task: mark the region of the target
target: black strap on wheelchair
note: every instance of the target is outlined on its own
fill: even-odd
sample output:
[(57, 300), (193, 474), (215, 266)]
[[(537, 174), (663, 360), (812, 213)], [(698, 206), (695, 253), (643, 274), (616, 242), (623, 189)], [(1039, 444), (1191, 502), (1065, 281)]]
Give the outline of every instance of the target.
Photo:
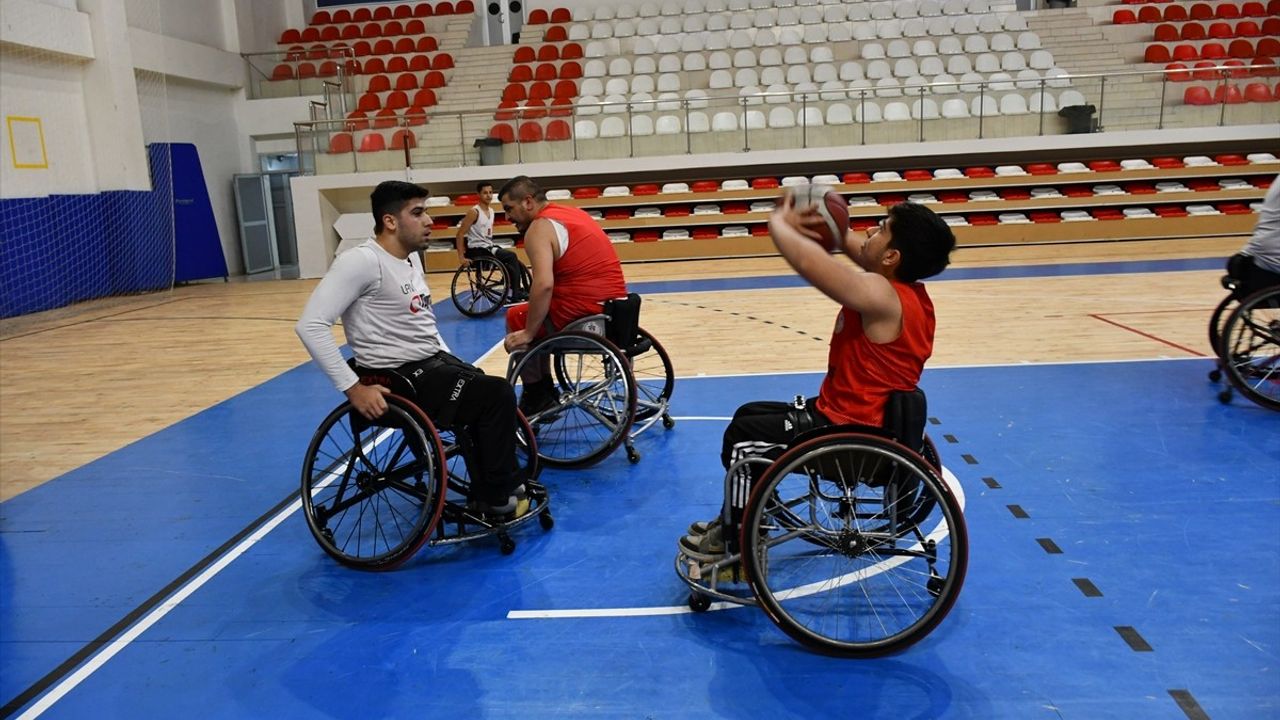
[(796, 395), (792, 407), (784, 418), (793, 439), (817, 427), (824, 426), (830, 424), (825, 419), (815, 415), (816, 411), (813, 407), (813, 400), (808, 400), (802, 395)]
[(447, 366), (457, 367), (460, 371), (438, 411), (433, 413), (432, 420), (439, 428), (452, 426), (462, 396), (467, 383), (484, 372), (447, 352), (441, 351), (428, 358), (406, 364), (394, 369), (369, 369), (356, 366), (352, 360), (348, 362), (366, 384), (382, 384), (394, 393), (415, 401), (426, 392), (425, 383), (432, 372)]
[(608, 300), (603, 303), (604, 313), (608, 318), (605, 335), (607, 339), (630, 354), (635, 355), (629, 351), (637, 344), (638, 328), (638, 322), (641, 304), (641, 296), (635, 293), (629, 293), (626, 297)]
[(912, 450), (919, 452), (923, 444), (924, 429), (927, 418), (927, 400), (923, 390), (916, 388), (910, 391), (891, 391), (885, 404), (883, 428), (897, 440)]

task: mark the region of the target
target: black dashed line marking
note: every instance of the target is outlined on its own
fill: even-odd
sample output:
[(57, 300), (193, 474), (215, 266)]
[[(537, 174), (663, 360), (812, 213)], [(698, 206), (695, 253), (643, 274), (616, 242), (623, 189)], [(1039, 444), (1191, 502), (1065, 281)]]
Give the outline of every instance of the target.
[(1132, 626), (1115, 626), (1115, 629), (1130, 647), (1134, 652), (1151, 652), (1153, 649)]
[(1102, 597), (1102, 593), (1091, 581), (1086, 578), (1073, 578), (1072, 581), (1086, 597)]
[(1184, 689), (1170, 689), (1168, 692), (1182, 710), (1189, 720), (1210, 720), (1209, 716), (1201, 707), (1188, 690)]
[(985, 477), (981, 480), (991, 489), (1000, 489), (1003, 487), (992, 477)]
[(1063, 552), (1059, 546), (1050, 538), (1038, 538), (1037, 543), (1049, 554), (1062, 554)]
[(955, 444), (959, 442), (957, 438), (953, 435), (949, 434), (944, 434), (943, 437), (946, 442), (953, 444)]
[(934, 417), (930, 417), (929, 416), (928, 421), (930, 424), (937, 425), (941, 424), (941, 422), (938, 418)]
[(974, 465), (979, 464), (976, 458), (969, 454), (962, 454), (962, 457), (967, 464)]
[(1030, 517), (1025, 510), (1020, 506), (1015, 504), (1008, 505), (1006, 506), (1015, 518), (1022, 519), (1027, 519)]

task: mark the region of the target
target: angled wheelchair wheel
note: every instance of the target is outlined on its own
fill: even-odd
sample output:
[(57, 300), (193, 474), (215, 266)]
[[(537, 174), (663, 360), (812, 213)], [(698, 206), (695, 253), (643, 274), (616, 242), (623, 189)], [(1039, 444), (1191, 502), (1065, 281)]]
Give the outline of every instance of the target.
[(760, 477), (747, 504), (741, 531), (741, 545), (746, 571), (757, 600), (773, 622), (794, 639), (819, 652), (846, 657), (872, 657), (900, 651), (928, 635), (946, 615), (959, 595), (967, 567), (967, 533), (958, 501), (933, 468), (919, 456), (887, 438), (851, 432), (837, 432), (800, 443), (784, 452)]
[(1235, 295), (1227, 295), (1215, 308), (1211, 315), (1208, 327), (1208, 337), (1210, 350), (1220, 357), (1221, 331), (1225, 323), (1236, 303)]
[(313, 436), (302, 471), (302, 505), (309, 528), (323, 550), (343, 564), (364, 569), (391, 569), (411, 557), (427, 540), (442, 511), (446, 478), (443, 448), (432, 424), (416, 405), (396, 395), (388, 395), (388, 412), (372, 422), (365, 419), (347, 402), (330, 413)]
[[(593, 464), (607, 456), (623, 442), (634, 419), (636, 404), (636, 389), (629, 363), (622, 351), (602, 336), (580, 331), (562, 331), (541, 340), (515, 360), (507, 379), (515, 385), (536, 438), (539, 458), (549, 466), (581, 467)], [(524, 386), (521, 378), (531, 370), (552, 377), (554, 386), (554, 396), (538, 407), (530, 407), (524, 396)]]
[(639, 328), (638, 333), (641, 347), (646, 349), (631, 358), (632, 372), (636, 383), (637, 399), (635, 418), (638, 423), (646, 420), (658, 413), (665, 413), (674, 388), (675, 381), (672, 363), (664, 347), (646, 330)]
[(460, 267), (455, 271), (451, 285), (451, 299), (459, 311), (466, 316), (474, 318), (484, 317), (492, 314), (503, 306), (512, 291), (511, 284), (506, 267), (494, 257), (481, 255), (472, 259), (470, 267)]
[(1224, 323), (1221, 335), (1221, 348), (1220, 353), (1223, 370), (1229, 381), (1239, 392), (1260, 406), (1274, 410), (1280, 410), (1280, 286), (1259, 291), (1244, 298)]

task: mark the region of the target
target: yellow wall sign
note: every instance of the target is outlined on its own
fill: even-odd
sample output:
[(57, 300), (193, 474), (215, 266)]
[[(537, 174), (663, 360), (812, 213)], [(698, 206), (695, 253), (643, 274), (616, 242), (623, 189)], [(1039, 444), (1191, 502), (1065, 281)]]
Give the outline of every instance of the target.
[(6, 116), (9, 143), (13, 167), (20, 169), (41, 169), (48, 168), (48, 163), (43, 134), (41, 118), (34, 117)]

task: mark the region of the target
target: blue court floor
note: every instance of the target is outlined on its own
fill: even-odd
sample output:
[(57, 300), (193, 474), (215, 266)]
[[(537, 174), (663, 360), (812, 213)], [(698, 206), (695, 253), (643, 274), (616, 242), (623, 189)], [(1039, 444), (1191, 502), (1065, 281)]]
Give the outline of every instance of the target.
[[(1165, 361), (932, 369), (922, 383), (930, 399), (930, 434), (963, 488), (971, 543), (969, 575), (954, 610), (933, 634), (901, 655), (864, 662), (809, 654), (752, 608), (686, 613), (687, 591), (672, 569), (676, 540), (690, 521), (715, 514), (724, 482), (717, 455), (725, 420), (741, 402), (815, 392), (819, 375), (681, 378), (672, 404), (677, 426), (640, 437), (641, 463), (631, 466), (620, 451), (590, 470), (544, 472), (557, 522), (554, 529), (522, 528), (514, 555), (502, 556), (493, 540), (452, 548), (426, 548), (396, 572), (366, 573), (343, 568), (321, 553), (295, 506), (299, 471), (311, 432), (338, 397), (317, 369), (306, 365), (0, 505), (0, 692), (6, 717), (544, 718), (845, 717), (874, 718), (1280, 718), (1280, 416), (1245, 403), (1218, 404), (1203, 360)], [(486, 323), (454, 322), (439, 305), (452, 347), (462, 356), (477, 357), (495, 337)], [(602, 617), (512, 619), (512, 611), (607, 609)]]

